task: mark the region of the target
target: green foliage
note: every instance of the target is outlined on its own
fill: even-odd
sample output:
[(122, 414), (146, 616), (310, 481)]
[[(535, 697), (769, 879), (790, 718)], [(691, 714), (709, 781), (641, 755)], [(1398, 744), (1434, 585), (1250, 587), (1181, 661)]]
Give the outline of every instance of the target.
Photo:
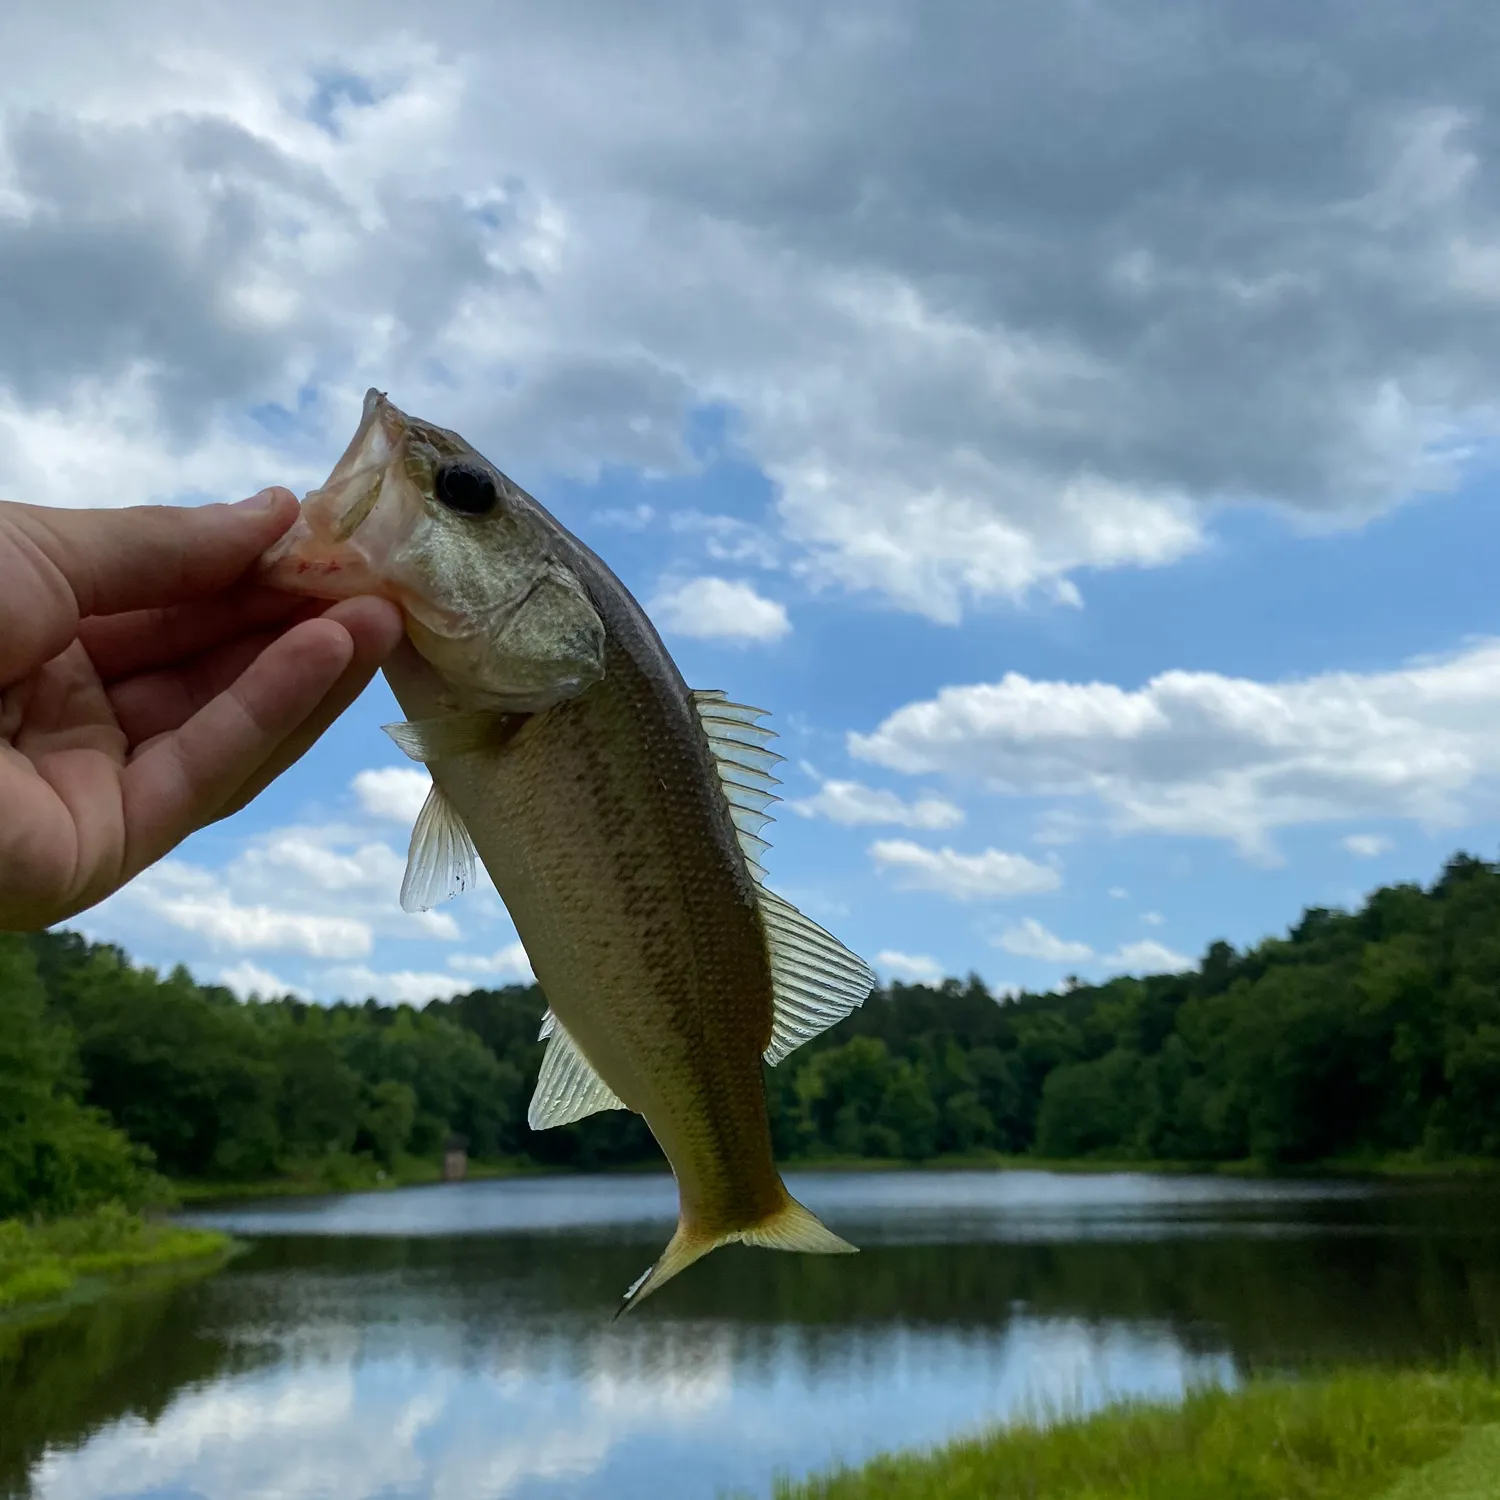
[(24, 1303), (56, 1299), (69, 1292), (81, 1276), (106, 1276), (157, 1265), (202, 1258), (220, 1253), (229, 1245), (226, 1237), (216, 1232), (149, 1223), (117, 1203), (108, 1203), (86, 1214), (30, 1224), (17, 1219), (0, 1220), (0, 1312)]
[(0, 1217), (23, 1212), (74, 1213), (114, 1199), (136, 1206), (160, 1196), (163, 1186), (148, 1169), (149, 1156), (110, 1123), (104, 1114), (79, 1102), (83, 1085), (71, 1030), (48, 1014), (47, 997), (25, 939), (0, 933)]
[(775, 1486), (777, 1500), (968, 1500), (1011, 1495), (1053, 1500), (1196, 1500), (1206, 1496), (1233, 1496), (1237, 1500), (1363, 1500), (1382, 1495), (1438, 1500), (1481, 1500), (1494, 1494), (1495, 1464), (1500, 1457), (1500, 1386), (1477, 1374), (1424, 1375), (1357, 1372), (1307, 1384), (1265, 1383), (1234, 1394), (1215, 1389), (1193, 1393), (1182, 1406), (1127, 1405), (1087, 1419), (1005, 1429), (930, 1453), (881, 1458), (859, 1469)]
[[(1375, 891), (1358, 913), (1311, 908), (1288, 934), (1242, 953), (1215, 941), (1195, 973), (1129, 978), (997, 1002), (977, 979), (878, 989), (859, 1011), (765, 1074), (774, 1147), (781, 1160), (1001, 1158), (1124, 1162), (1249, 1163), (1282, 1169), (1321, 1162), (1436, 1164), (1500, 1159), (1500, 868), (1459, 854), (1427, 890), (1412, 884)], [(475, 1160), (594, 1170), (660, 1160), (641, 1118), (612, 1110), (559, 1130), (531, 1133), (524, 1118), (544, 1050), (537, 1036), (546, 1001), (535, 985), (478, 991), (421, 1008), (342, 1003), (324, 1007), (289, 999), (241, 1004), (226, 990), (132, 966), (122, 953), (62, 932), (0, 941), (0, 1212), (69, 1213), (112, 1198), (135, 1204), (160, 1188), (145, 1162), (182, 1181), (234, 1184), (287, 1180), (331, 1186), (432, 1175), (445, 1138), (461, 1134)]]

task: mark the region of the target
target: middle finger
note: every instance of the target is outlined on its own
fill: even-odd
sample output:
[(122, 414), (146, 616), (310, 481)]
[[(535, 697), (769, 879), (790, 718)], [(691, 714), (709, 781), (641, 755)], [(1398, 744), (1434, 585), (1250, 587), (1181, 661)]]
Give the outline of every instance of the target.
[(108, 683), (184, 663), (225, 644), (272, 627), (286, 628), (327, 608), (326, 602), (299, 597), (255, 583), (246, 583), (211, 598), (175, 606), (88, 617), (79, 623), (79, 634), (102, 680)]

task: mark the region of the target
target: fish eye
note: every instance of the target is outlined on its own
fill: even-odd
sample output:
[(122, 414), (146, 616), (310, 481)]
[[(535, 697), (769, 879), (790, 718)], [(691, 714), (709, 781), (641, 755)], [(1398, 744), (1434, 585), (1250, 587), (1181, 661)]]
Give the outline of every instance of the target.
[(435, 476), (435, 492), (438, 499), (448, 508), (461, 514), (477, 516), (486, 514), (494, 508), (499, 499), (498, 489), (492, 477), (476, 466), (460, 461), (446, 464), (439, 468)]

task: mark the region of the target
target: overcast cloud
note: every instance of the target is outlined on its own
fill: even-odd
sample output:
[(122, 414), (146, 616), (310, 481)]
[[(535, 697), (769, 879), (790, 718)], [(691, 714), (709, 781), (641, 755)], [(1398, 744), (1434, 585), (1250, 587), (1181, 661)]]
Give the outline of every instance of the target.
[(1492, 12), (1479, 5), (1242, 4), (1194, 10), (1115, 4), (662, 4), (610, 6), (265, 6), (246, 13), (149, 3), (80, 29), (75, 5), (6, 20), (7, 52), (42, 61), (10, 90), (0, 181), (0, 483), (41, 499), (97, 498), (101, 462), (117, 500), (312, 475), (348, 428), (359, 390), (376, 377), (414, 408), (435, 401), (503, 465), (588, 473), (607, 461), (667, 470), (689, 463), (681, 425), (695, 406), (727, 406), (736, 442), (777, 483), (776, 522), (808, 582), (832, 581), (947, 621), (973, 600), (1065, 583), (1079, 569), (1163, 564), (1196, 548), (1214, 505), (1272, 501), (1319, 523), (1370, 515), (1487, 462), (1500, 346)]

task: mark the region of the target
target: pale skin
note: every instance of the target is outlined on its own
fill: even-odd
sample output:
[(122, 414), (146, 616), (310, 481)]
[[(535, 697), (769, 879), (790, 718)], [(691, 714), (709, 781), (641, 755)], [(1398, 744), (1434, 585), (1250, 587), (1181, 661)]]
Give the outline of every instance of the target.
[(302, 756), (356, 698), (402, 638), (402, 616), (391, 602), (364, 596), (328, 605), (267, 589), (250, 576), (259, 555), (295, 521), (297, 501), (278, 487), (237, 504), (68, 511), (0, 502), (0, 930), (38, 930), (75, 915), (102, 900), (198, 830), (239, 810)]

